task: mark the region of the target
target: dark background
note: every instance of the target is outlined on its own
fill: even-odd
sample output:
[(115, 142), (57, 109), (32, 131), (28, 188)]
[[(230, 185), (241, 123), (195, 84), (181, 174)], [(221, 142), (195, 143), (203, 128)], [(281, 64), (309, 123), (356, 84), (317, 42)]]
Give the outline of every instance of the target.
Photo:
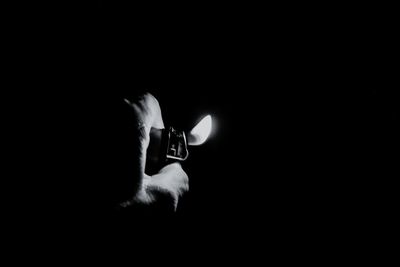
[[(390, 205), (395, 197), (391, 189), (396, 176), (392, 172), (396, 159), (398, 113), (397, 108), (398, 99), (389, 80), (393, 70), (382, 60), (392, 58), (387, 48), (394, 43), (387, 27), (377, 27), (376, 20), (390, 26), (390, 15), (383, 21), (371, 15), (368, 20), (356, 19), (353, 12), (345, 13), (339, 20), (325, 9), (309, 17), (295, 7), (272, 7), (264, 8), (219, 6), (191, 8), (186, 12), (166, 12), (163, 6), (128, 5), (105, 1), (85, 4), (71, 3), (60, 4), (49, 10), (48, 5), (16, 8), (21, 18), (10, 20), (7, 54), (11, 57), (5, 75), (11, 79), (8, 110), (13, 116), (10, 120), (10, 158), (14, 161), (10, 178), (16, 189), (8, 206), (12, 213), (24, 217), (18, 222), (29, 229), (37, 225), (45, 228), (65, 220), (80, 225), (90, 220), (92, 205), (80, 206), (79, 200), (88, 200), (94, 173), (99, 174), (103, 169), (95, 169), (108, 132), (99, 126), (104, 118), (110, 120), (115, 100), (147, 88), (159, 99), (165, 123), (189, 130), (202, 115), (211, 114), (215, 122), (213, 134), (205, 145), (191, 149), (190, 159), (182, 165), (189, 175), (191, 190), (182, 200), (169, 231), (186, 241), (209, 240), (213, 249), (223, 246), (234, 249), (246, 245), (253, 236), (277, 248), (289, 240), (301, 243), (312, 236), (317, 240), (325, 240), (343, 235), (360, 241), (371, 237), (363, 235), (374, 221), (390, 218)], [(382, 50), (376, 43), (385, 44)]]

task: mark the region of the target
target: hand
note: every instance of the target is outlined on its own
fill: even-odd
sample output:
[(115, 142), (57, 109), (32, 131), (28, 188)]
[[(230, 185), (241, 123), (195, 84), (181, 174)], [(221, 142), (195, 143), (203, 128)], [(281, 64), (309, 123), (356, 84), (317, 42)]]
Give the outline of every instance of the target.
[(160, 195), (163, 195), (162, 199), (166, 199), (167, 195), (167, 199), (171, 199), (171, 203), (175, 211), (180, 196), (189, 189), (188, 182), (188, 177), (182, 168), (180, 164), (176, 163), (168, 165), (163, 168), (156, 174), (152, 176), (145, 174), (146, 158), (146, 153), (150, 140), (150, 132), (151, 128), (160, 129), (164, 128), (160, 106), (156, 98), (152, 95), (148, 93), (143, 95), (137, 100), (133, 102), (126, 100), (126, 103), (132, 107), (134, 111), (136, 119), (135, 123), (139, 130), (139, 135), (134, 138), (139, 138), (140, 149), (139, 158), (133, 164), (137, 164), (141, 187), (132, 200), (127, 201), (121, 204), (122, 207), (133, 205), (138, 203), (150, 205), (160, 200)]

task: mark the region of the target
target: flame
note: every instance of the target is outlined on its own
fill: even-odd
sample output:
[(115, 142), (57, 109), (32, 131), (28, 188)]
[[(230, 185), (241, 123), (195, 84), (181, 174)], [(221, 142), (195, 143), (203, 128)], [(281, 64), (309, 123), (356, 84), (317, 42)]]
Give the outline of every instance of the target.
[(194, 146), (203, 144), (208, 138), (211, 132), (212, 128), (212, 119), (210, 115), (208, 115), (202, 119), (190, 132), (189, 136), (188, 137), (188, 141), (189, 145), (194, 145)]

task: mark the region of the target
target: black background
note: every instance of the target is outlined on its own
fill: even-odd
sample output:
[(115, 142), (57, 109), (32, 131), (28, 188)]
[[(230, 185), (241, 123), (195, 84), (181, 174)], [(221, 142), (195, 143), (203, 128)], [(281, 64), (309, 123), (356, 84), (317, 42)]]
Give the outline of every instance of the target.
[[(101, 151), (106, 132), (99, 133), (98, 123), (112, 108), (115, 100), (145, 88), (159, 99), (165, 123), (189, 130), (203, 115), (212, 114), (215, 124), (213, 134), (204, 146), (193, 148), (189, 159), (183, 166), (189, 175), (191, 190), (182, 200), (173, 221), (174, 226), (162, 227), (162, 221), (151, 222), (190, 245), (207, 239), (215, 251), (220, 246), (236, 249), (245, 245), (254, 237), (276, 248), (287, 243), (302, 243), (312, 237), (316, 240), (326, 240), (343, 235), (360, 240), (372, 221), (389, 216), (388, 209), (394, 197), (390, 189), (395, 177), (391, 171), (396, 161), (397, 98), (388, 79), (392, 71), (381, 59), (389, 57), (371, 41), (393, 44), (389, 36), (372, 22), (356, 19), (351, 11), (339, 20), (325, 9), (309, 17), (294, 7), (272, 7), (264, 8), (219, 6), (188, 8), (187, 12), (167, 12), (164, 6), (127, 5), (116, 2), (94, 1), (88, 4), (68, 3), (50, 9), (33, 6), (42, 12), (33, 12), (30, 7), (17, 9), (24, 20), (8, 20), (17, 30), (9, 29), (13, 37), (9, 39), (11, 60), (7, 68), (11, 78), (11, 120), (11, 158), (15, 160), (9, 181), (17, 181), (16, 192), (10, 199), (10, 210), (26, 219), (18, 221), (32, 229), (36, 223), (44, 228), (64, 220), (84, 225), (92, 206), (79, 207), (79, 215), (68, 209), (79, 206), (75, 201), (85, 195), (93, 180), (82, 182), (83, 178), (102, 171), (95, 169), (97, 157), (92, 151)], [(133, 235), (139, 231), (132, 226)]]

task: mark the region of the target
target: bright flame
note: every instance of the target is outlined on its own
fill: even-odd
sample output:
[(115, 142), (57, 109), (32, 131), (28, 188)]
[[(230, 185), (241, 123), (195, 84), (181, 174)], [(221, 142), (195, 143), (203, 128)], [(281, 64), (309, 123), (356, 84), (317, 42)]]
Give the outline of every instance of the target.
[(190, 145), (194, 145), (194, 146), (203, 144), (206, 141), (210, 134), (212, 129), (212, 119), (210, 115), (208, 115), (202, 119), (191, 131), (188, 137), (189, 146)]

